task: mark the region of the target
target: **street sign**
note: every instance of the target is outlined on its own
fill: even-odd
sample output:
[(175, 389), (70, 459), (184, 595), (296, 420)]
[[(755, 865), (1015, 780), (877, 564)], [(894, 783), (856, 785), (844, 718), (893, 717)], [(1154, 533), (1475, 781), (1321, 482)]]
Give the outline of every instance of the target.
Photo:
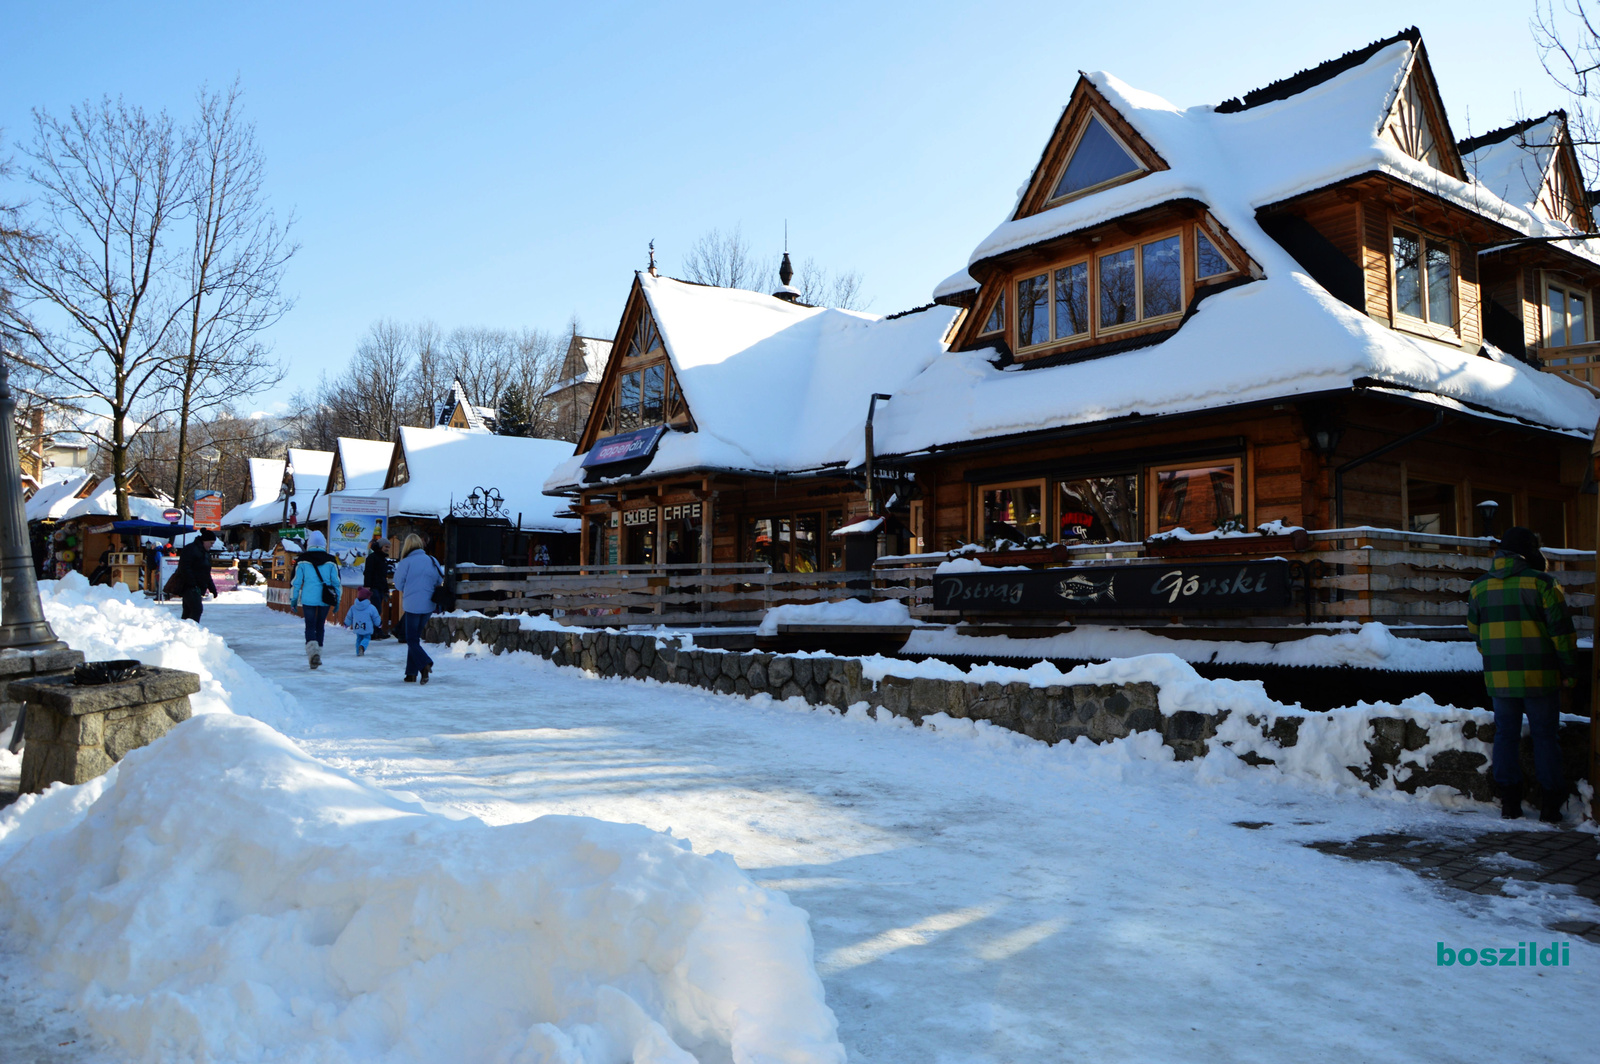
[(176, 524), (181, 522), (184, 516), (181, 510), (174, 508), (170, 508), (163, 511), (163, 519), (170, 523)]
[(194, 493), (194, 523), (197, 528), (217, 530), (221, 528), (222, 504), (222, 496), (220, 492), (197, 489)]

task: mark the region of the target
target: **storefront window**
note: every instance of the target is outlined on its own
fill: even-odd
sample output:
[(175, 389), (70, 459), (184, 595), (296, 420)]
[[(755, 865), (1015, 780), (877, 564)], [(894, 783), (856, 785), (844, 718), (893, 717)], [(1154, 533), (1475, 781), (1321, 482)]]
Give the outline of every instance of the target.
[(664, 507), (662, 521), (665, 546), (665, 562), (669, 564), (692, 564), (701, 561), (702, 504), (697, 502)]
[(745, 540), (745, 560), (752, 562), (765, 562), (775, 571), (781, 571), (780, 556), (775, 540), (777, 520), (773, 518), (751, 518), (746, 521)]
[(1136, 541), (1140, 539), (1137, 502), (1138, 478), (1134, 473), (1092, 477), (1059, 482), (1057, 489), (1057, 539), (1064, 544), (1120, 541)]
[(630, 565), (656, 565), (658, 548), (657, 531), (658, 509), (651, 507), (624, 511), (623, 520), (626, 558), (624, 563)]
[(1003, 541), (1018, 544), (1044, 536), (1042, 504), (1043, 500), (1043, 486), (1039, 483), (989, 487), (982, 489), (983, 539), (986, 546), (993, 547)]
[(799, 573), (815, 572), (821, 568), (820, 542), (821, 536), (821, 513), (803, 513), (796, 516), (793, 530), (794, 536), (790, 570)]
[(838, 571), (844, 569), (844, 541), (842, 537), (834, 537), (833, 533), (845, 525), (843, 510), (833, 510), (827, 512), (825, 524), (825, 537), (827, 565), (829, 570)]
[(1166, 532), (1180, 527), (1194, 533), (1212, 531), (1237, 517), (1241, 510), (1239, 492), (1239, 462), (1232, 461), (1198, 466), (1159, 468), (1151, 470), (1152, 494), (1154, 498), (1154, 532)]

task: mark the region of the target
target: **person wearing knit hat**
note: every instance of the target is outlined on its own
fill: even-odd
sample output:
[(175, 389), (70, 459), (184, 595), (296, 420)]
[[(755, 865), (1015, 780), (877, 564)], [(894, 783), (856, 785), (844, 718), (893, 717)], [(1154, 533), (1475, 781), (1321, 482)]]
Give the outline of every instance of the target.
[(1538, 536), (1520, 525), (1505, 530), (1490, 568), (1469, 590), (1467, 625), (1478, 644), (1495, 717), (1492, 768), (1505, 819), (1521, 818), (1523, 790), (1520, 752), (1523, 717), (1527, 718), (1532, 741), (1536, 776), (1541, 790), (1541, 821), (1559, 823), (1567, 794), (1558, 736), (1561, 689), (1576, 685), (1576, 632), (1561, 589), (1547, 573)]

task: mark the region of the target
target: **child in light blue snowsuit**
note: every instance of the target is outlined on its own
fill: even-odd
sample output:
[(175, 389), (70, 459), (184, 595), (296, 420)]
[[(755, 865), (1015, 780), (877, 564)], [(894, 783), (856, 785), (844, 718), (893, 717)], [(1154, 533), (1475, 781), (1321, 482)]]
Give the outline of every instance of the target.
[(364, 587), (357, 590), (357, 600), (345, 615), (344, 624), (356, 635), (357, 656), (363, 656), (372, 637), (380, 622), (379, 613), (370, 601), (370, 590)]

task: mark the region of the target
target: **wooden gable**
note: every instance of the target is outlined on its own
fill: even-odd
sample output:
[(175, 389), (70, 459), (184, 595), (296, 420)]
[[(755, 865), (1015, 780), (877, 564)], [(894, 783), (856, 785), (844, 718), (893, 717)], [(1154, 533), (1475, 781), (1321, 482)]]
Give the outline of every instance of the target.
[[(640, 282), (636, 276), (577, 448), (580, 453), (589, 450), (598, 439), (651, 424), (666, 424), (684, 431), (694, 431), (694, 422), (677, 382), (675, 372)], [(642, 390), (636, 395), (629, 391), (629, 381), (641, 376), (648, 381), (661, 380), (661, 419), (635, 424), (627, 413), (618, 415), (626, 400), (637, 404), (647, 398)]]
[[(1022, 218), (1042, 212), (1062, 202), (1134, 180), (1148, 173), (1170, 168), (1161, 157), (1085, 76), (1081, 75), (1012, 218)], [(1134, 165), (1128, 170), (1074, 191), (1062, 192), (1061, 187), (1064, 175), (1087, 137), (1093, 136), (1112, 148), (1125, 153)], [(1103, 134), (1109, 135), (1109, 142), (1104, 142)]]
[(388, 473), (384, 485), (385, 489), (397, 487), (406, 484), (409, 480), (409, 472), (405, 457), (402, 440), (403, 436), (397, 436), (394, 444)]
[(1552, 151), (1536, 201), (1537, 206), (1549, 218), (1581, 231), (1594, 231), (1595, 226), (1579, 164), (1564, 115), (1559, 124), (1551, 147)]
[(1424, 48), (1419, 40), (1413, 48), (1410, 64), (1381, 127), (1383, 136), (1409, 155), (1461, 180), (1465, 180), (1465, 170), (1428, 62)]

